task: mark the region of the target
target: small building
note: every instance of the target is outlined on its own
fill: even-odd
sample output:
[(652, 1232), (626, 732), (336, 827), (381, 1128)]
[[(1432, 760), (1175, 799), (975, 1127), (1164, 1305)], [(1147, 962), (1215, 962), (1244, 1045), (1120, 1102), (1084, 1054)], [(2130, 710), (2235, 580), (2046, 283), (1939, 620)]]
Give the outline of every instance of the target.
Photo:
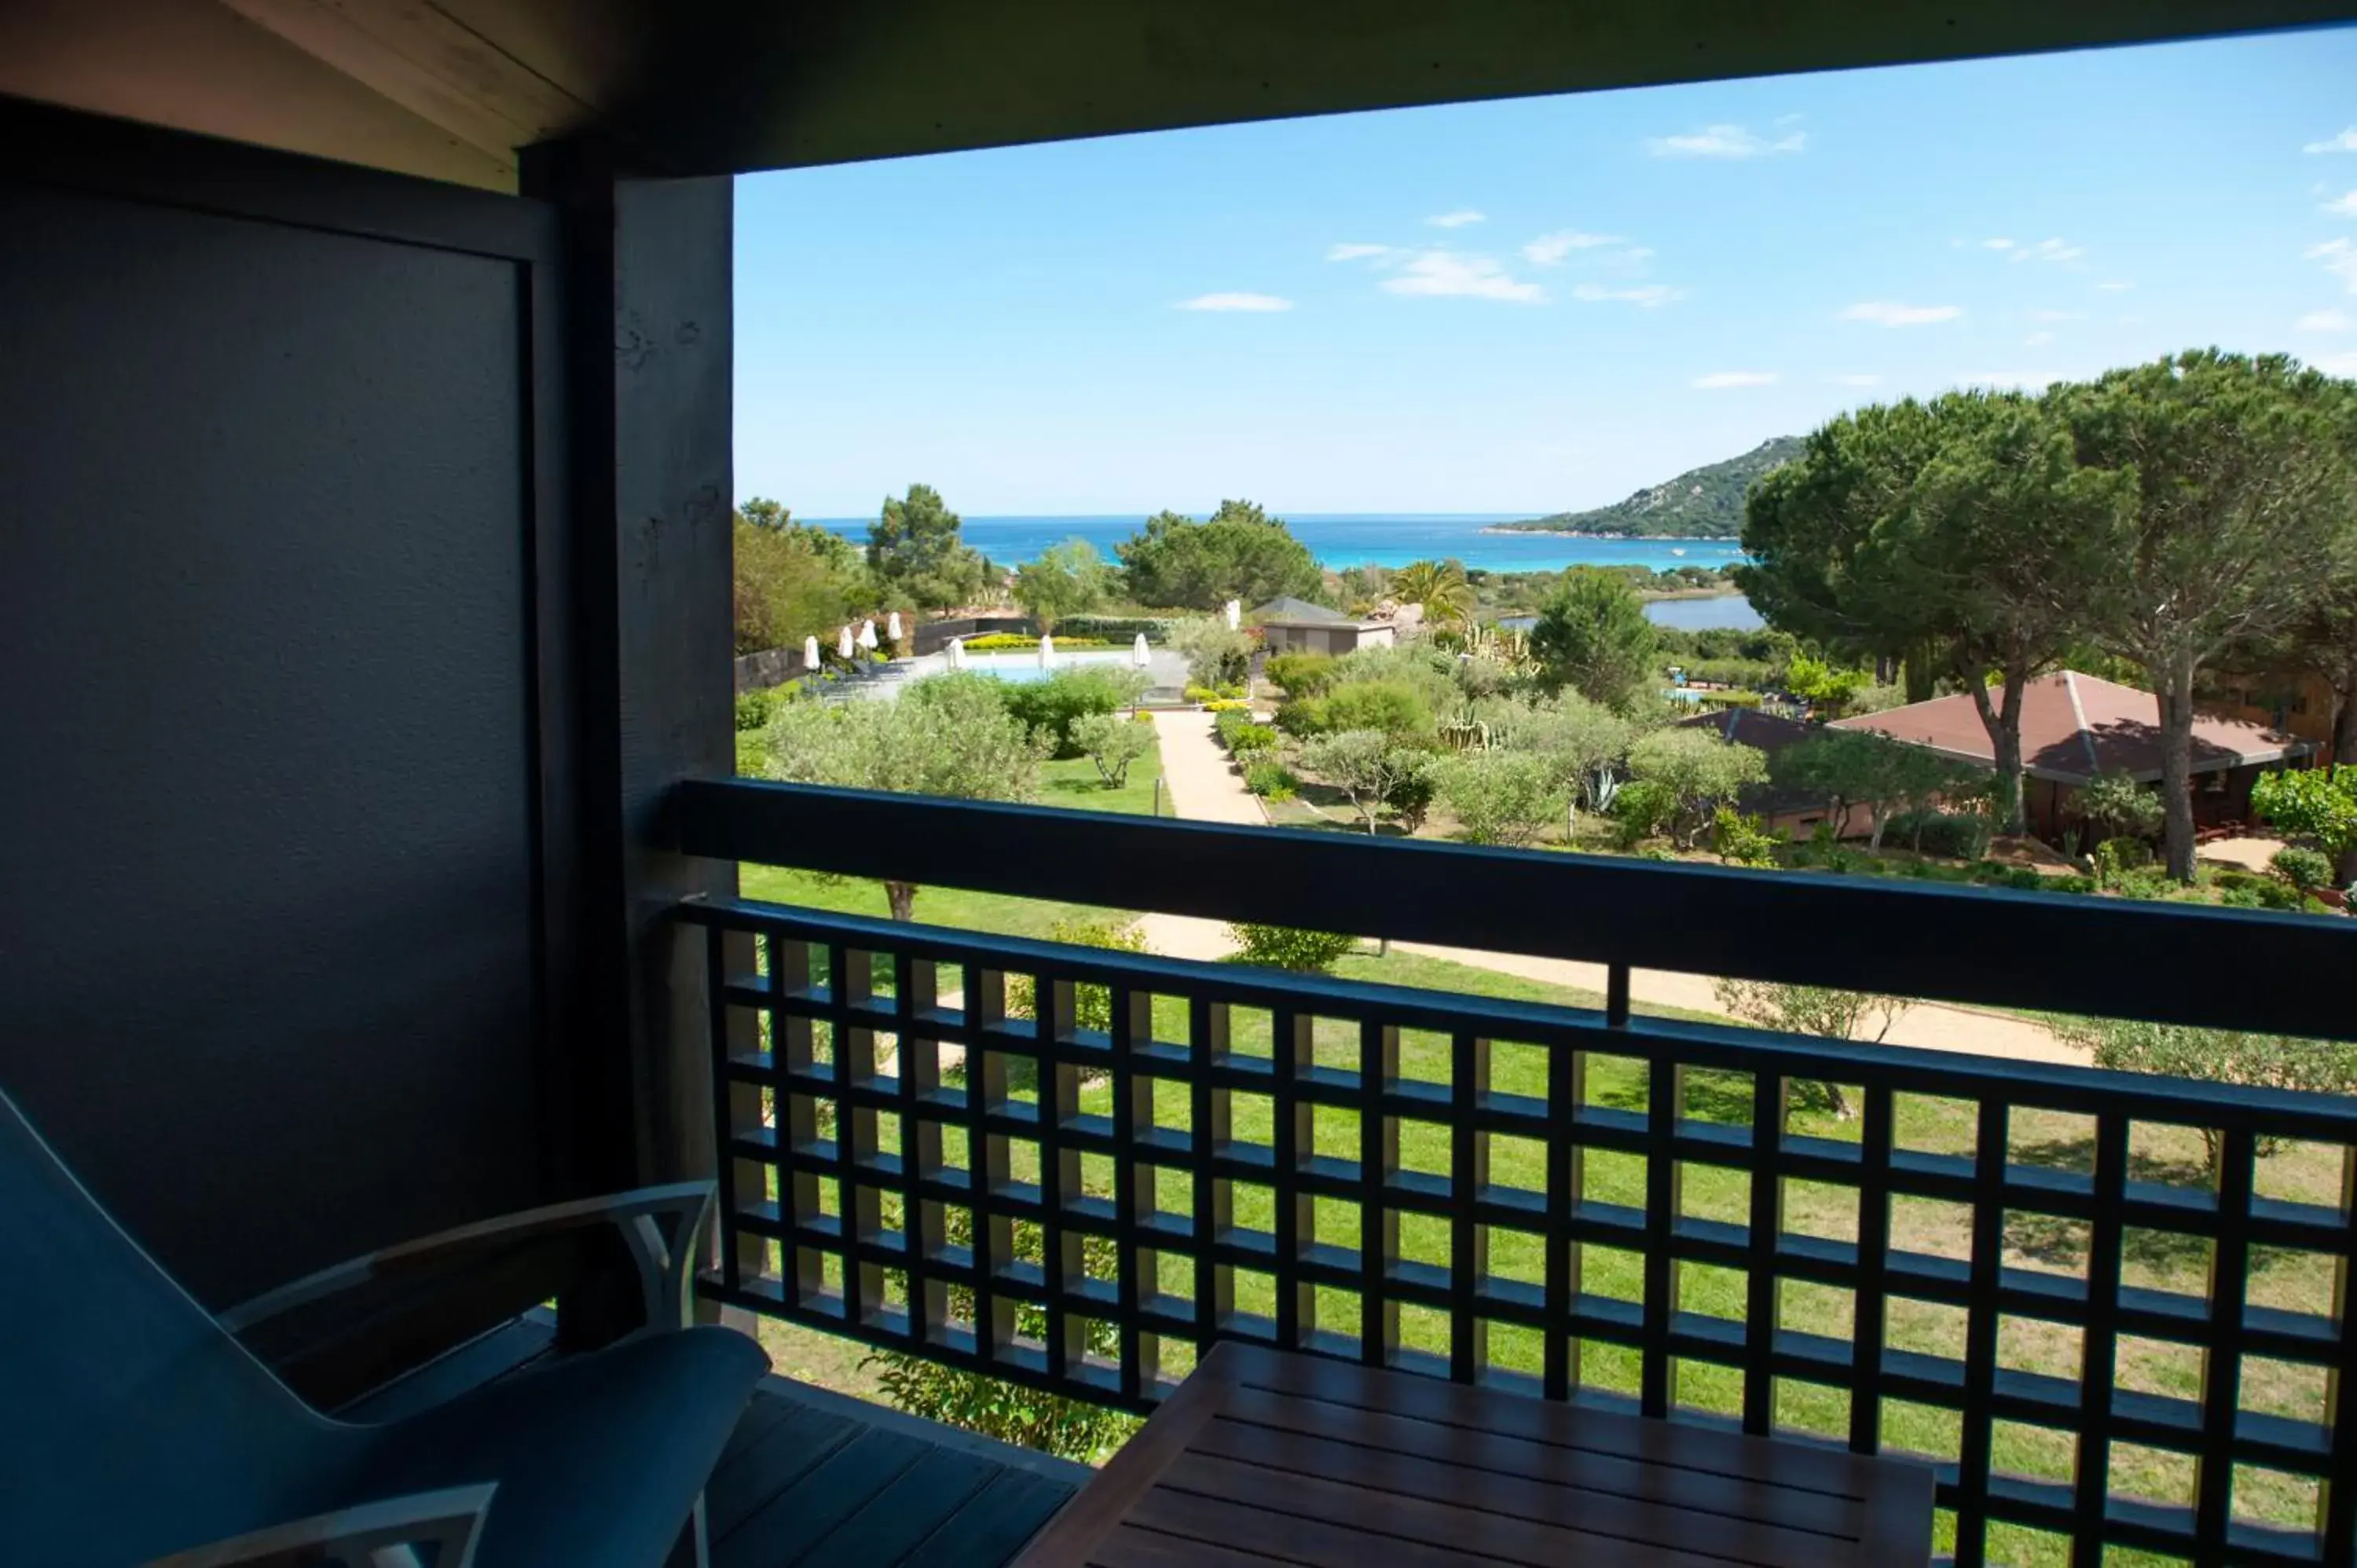
[[(2081, 820), (2075, 798), (2097, 773), (2120, 773), (2156, 788), (2161, 776), (2162, 745), (2158, 699), (2153, 693), (2067, 670), (2034, 680), (2024, 693), (2021, 726), (2025, 813), (2030, 832), (2053, 843)], [(2247, 820), (2252, 783), (2270, 767), (2312, 754), (2314, 743), (2246, 719), (2197, 713), (2192, 737), (2192, 786), (2196, 826), (2210, 827)], [(1994, 769), (1994, 747), (1970, 694), (1960, 693), (1840, 721), (1829, 726), (1883, 734), (1971, 766)], [(2002, 688), (1991, 688), (1990, 699), (2002, 702)]]
[[(1768, 755), (1772, 768), (1776, 755), (1821, 733), (1820, 726), (1747, 707), (1728, 707), (1678, 721), (1671, 727), (1708, 731), (1727, 742), (1752, 746)], [(1782, 832), (1794, 839), (1807, 839), (1827, 817), (1845, 815), (1863, 821), (1862, 812), (1835, 813), (1824, 796), (1769, 782), (1746, 788), (1737, 798), (1739, 811), (1760, 816), (1767, 831)], [(1846, 836), (1851, 832), (1848, 821), (1835, 821), (1835, 831)]]
[(1262, 630), (1265, 647), (1269, 653), (1305, 652), (1342, 655), (1365, 647), (1392, 646), (1397, 639), (1393, 620), (1360, 619), (1297, 597), (1287, 596), (1272, 599), (1251, 611), (1247, 620)]

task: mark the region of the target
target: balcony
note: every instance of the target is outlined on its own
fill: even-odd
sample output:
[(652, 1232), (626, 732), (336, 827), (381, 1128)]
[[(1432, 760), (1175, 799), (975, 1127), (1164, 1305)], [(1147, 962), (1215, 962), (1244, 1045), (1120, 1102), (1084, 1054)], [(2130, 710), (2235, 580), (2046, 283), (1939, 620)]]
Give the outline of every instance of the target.
[[(1550, 857), (875, 797), (744, 782), (683, 785), (672, 800), (679, 840), (694, 854), (1604, 961), (1612, 992), (1600, 1013), (1140, 956), (742, 902), (691, 902), (680, 914), (706, 935), (725, 1222), (711, 1300), (1081, 1399), (1146, 1412), (1215, 1338), (1234, 1337), (1857, 1451), (1921, 1452), (1937, 1465), (1942, 1549), (1963, 1562), (2015, 1561), (2016, 1537), (2077, 1563), (2115, 1548), (2247, 1563), (2346, 1561), (2357, 1526), (2357, 1440), (2346, 1282), (2357, 1102), (2327, 1097), (1796, 1037), (1631, 1015), (1629, 970), (1669, 966), (1994, 1004), (2312, 1033), (2347, 1029), (2319, 984), (2222, 988), (2214, 975), (2346, 973), (2353, 933), (2337, 922)], [(1009, 1015), (1012, 976), (1029, 977), (1037, 1016)], [(1854, 1121), (1823, 1111), (1824, 1083), (1843, 1085)], [(1076, 1025), (1090, 987), (1111, 1027)]]

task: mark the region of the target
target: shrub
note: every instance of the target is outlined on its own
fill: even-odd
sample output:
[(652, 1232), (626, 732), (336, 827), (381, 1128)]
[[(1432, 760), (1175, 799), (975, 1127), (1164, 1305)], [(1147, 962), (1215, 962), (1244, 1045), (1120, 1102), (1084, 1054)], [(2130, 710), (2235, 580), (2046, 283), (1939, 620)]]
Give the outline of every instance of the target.
[[(920, 1417), (1071, 1459), (1086, 1460), (1124, 1441), (1138, 1425), (1137, 1418), (1089, 1402), (1031, 1389), (986, 1374), (900, 1352), (878, 1350), (865, 1358), (861, 1366), (879, 1369), (878, 1381), (895, 1407)], [(1080, 1242), (1086, 1269), (1093, 1278), (1111, 1278), (1118, 1266), (1118, 1244), (1111, 1238), (1084, 1234)], [(944, 1241), (954, 1247), (971, 1247), (974, 1239), (971, 1209), (945, 1205)], [(1038, 1264), (1043, 1260), (1044, 1234), (1037, 1225), (1014, 1226), (1015, 1260)], [(1047, 1317), (1043, 1307), (1024, 1302), (1016, 1308), (1016, 1332), (1037, 1338), (1047, 1335)], [(1118, 1354), (1117, 1335), (1110, 1324), (1092, 1320), (1087, 1331), (1089, 1351), (1101, 1357)], [(969, 1288), (954, 1283), (949, 1287), (949, 1310), (952, 1319), (970, 1319), (975, 1308)]]
[(792, 699), (793, 690), (786, 685), (739, 693), (735, 699), (734, 729), (740, 734), (764, 728), (779, 705)]
[[(1036, 650), (1039, 640), (1036, 635), (1008, 632), (996, 632), (961, 639), (967, 651), (1009, 651)], [(1057, 649), (1106, 648), (1114, 645), (1103, 638), (1060, 635), (1053, 637)]]
[(2078, 874), (2068, 874), (2045, 880), (2046, 890), (2059, 893), (2076, 894), (2091, 894), (2096, 890), (2096, 885), (2092, 877)]
[(1274, 714), (1274, 722), (1276, 727), (1288, 735), (1304, 739), (1331, 734), (1334, 729), (1323, 697), (1297, 697), (1282, 703)]
[(1372, 682), (1336, 686), (1323, 699), (1328, 727), (1335, 731), (1378, 730), (1397, 745), (1428, 743), (1437, 731), (1434, 713), (1423, 695), (1405, 682)]
[[(1240, 754), (1246, 752), (1273, 750), (1277, 743), (1277, 733), (1272, 728), (1247, 721), (1234, 725), (1222, 737), (1232, 753)], [(1232, 715), (1240, 719), (1245, 719), (1244, 714), (1239, 713)], [(1223, 713), (1222, 718), (1232, 716)]]
[(1617, 793), (1610, 813), (1616, 845), (1624, 850), (1634, 849), (1642, 840), (1661, 834), (1677, 811), (1677, 797), (1665, 784), (1640, 779), (1622, 786)]
[(1055, 671), (1045, 681), (1006, 688), (1004, 697), (1006, 711), (1027, 728), (1045, 735), (1054, 757), (1070, 758), (1082, 754), (1071, 733), (1074, 722), (1091, 714), (1109, 714), (1135, 702), (1146, 687), (1142, 673), (1118, 666), (1087, 665)]
[(1074, 747), (1091, 758), (1106, 788), (1117, 789), (1125, 784), (1130, 765), (1155, 749), (1155, 737), (1151, 721), (1141, 718), (1125, 719), (1110, 713), (1083, 714), (1072, 721), (1070, 733)]
[(2034, 868), (2026, 866), (2007, 868), (2002, 878), (2005, 885), (2017, 889), (2029, 891), (2043, 891), (2047, 886), (2047, 879)]
[(2333, 870), (2331, 859), (2319, 850), (2298, 846), (2286, 846), (2276, 852), (2270, 861), (2271, 869), (2293, 887), (2306, 893), (2330, 885)]
[[(1147, 950), (1143, 930), (1137, 926), (1098, 921), (1065, 919), (1055, 922), (1049, 931), (1050, 941), (1120, 952), (1143, 953)], [(1112, 1024), (1112, 1002), (1106, 986), (1082, 984), (1074, 986), (1074, 1026), (1084, 1030), (1109, 1031)], [(1036, 987), (1034, 976), (1009, 972), (1005, 979), (1005, 1004), (1008, 1017), (1033, 1018), (1036, 1011)]]
[[(2357, 1052), (2330, 1042), (2121, 1020), (2086, 1020), (2061, 1030), (2063, 1037), (2091, 1047), (2097, 1068), (2330, 1094), (2357, 1092)], [(2202, 1129), (2213, 1173), (2219, 1161), (2220, 1135), (2215, 1129)], [(2277, 1140), (2260, 1139), (2257, 1151), (2262, 1156), (2277, 1152)]]
[(1906, 842), (1919, 853), (1975, 861), (1985, 854), (1993, 830), (1990, 819), (1979, 815), (1925, 810), (1901, 813), (1892, 819), (1886, 831), (1886, 842)]
[(1479, 844), (1524, 845), (1533, 842), (1549, 825), (1564, 819), (1568, 799), (1545, 758), (1512, 751), (1472, 752), (1446, 763), (1439, 771), (1440, 791), (1457, 818), (1465, 841)]
[(1420, 830), (1439, 790), (1435, 759), (1427, 754), (1403, 749), (1394, 755), (1397, 765), (1395, 779), (1383, 792), (1383, 800), (1403, 827), (1411, 834)]
[(1283, 969), (1301, 972), (1326, 972), (1356, 945), (1356, 938), (1343, 934), (1309, 931), (1264, 924), (1238, 923), (1228, 929), (1240, 947), (1230, 961)]
[(1249, 712), (1250, 704), (1247, 701), (1240, 698), (1216, 698), (1200, 704), (1205, 711), (1216, 714), (1232, 712), (1242, 713)]
[(1775, 850), (1780, 839), (1764, 829), (1761, 817), (1741, 813), (1730, 805), (1722, 804), (1716, 811), (1712, 823), (1713, 846), (1725, 864), (1770, 867), (1776, 864)]
[(2234, 886), (2222, 889), (2217, 901), (2222, 908), (2257, 908), (2266, 907), (2265, 900), (2257, 889), (2247, 886)]
[(1275, 760), (1261, 760), (1251, 763), (1245, 769), (1244, 783), (1249, 793), (1272, 800), (1292, 800), (1297, 792), (1298, 779), (1291, 771)]
[(1338, 674), (1335, 660), (1330, 655), (1305, 652), (1289, 652), (1270, 657), (1264, 668), (1266, 678), (1291, 697), (1312, 697), (1321, 694), (1332, 684)]

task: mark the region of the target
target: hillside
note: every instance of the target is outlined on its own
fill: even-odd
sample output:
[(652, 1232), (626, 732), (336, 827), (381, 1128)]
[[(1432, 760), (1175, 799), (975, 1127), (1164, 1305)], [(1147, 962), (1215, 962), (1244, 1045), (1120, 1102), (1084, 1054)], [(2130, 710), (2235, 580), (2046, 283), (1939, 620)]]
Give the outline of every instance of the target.
[(1734, 538), (1739, 535), (1746, 493), (1755, 479), (1800, 454), (1803, 439), (1795, 436), (1772, 438), (1739, 456), (1687, 471), (1664, 483), (1641, 489), (1621, 501), (1595, 510), (1496, 525), (1506, 530), (1626, 536)]

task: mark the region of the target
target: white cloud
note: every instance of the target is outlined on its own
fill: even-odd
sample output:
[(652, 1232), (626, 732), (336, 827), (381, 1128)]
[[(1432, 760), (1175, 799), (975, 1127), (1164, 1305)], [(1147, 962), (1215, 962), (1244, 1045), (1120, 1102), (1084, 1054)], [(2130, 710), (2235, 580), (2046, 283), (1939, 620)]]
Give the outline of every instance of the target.
[(1663, 285), (1643, 285), (1620, 288), (1584, 283), (1573, 288), (1573, 297), (1583, 302), (1626, 302), (1641, 307), (1652, 308), (1684, 297), (1684, 291)]
[(2026, 346), (2037, 347), (2050, 343), (2055, 340), (2056, 334), (2050, 330), (2041, 330), (2029, 334), (2024, 340)]
[(2003, 371), (1982, 373), (1963, 378), (1964, 384), (1981, 386), (1997, 390), (2036, 391), (2066, 378), (2060, 372), (2042, 371)]
[(2357, 328), (2357, 318), (2352, 318), (2348, 313), (2337, 308), (2329, 308), (2306, 314), (2298, 319), (2296, 325), (2302, 331), (2332, 333), (2346, 332)]
[(1982, 242), (1983, 248), (2000, 252), (2012, 250), (2017, 242), (2009, 238), (1989, 238)]
[(2052, 323), (2085, 319), (2085, 313), (2051, 309), (2038, 309), (2028, 312), (2028, 318), (2033, 321)]
[(2059, 238), (2050, 238), (2035, 244), (2013, 247), (2009, 259), (2015, 262), (2032, 261), (2050, 263), (2063, 263), (2079, 259), (2085, 254), (2083, 248), (2068, 244)]
[(1869, 301), (1853, 305), (1841, 313), (1842, 319), (1871, 323), (1888, 328), (1893, 328), (1937, 323), (1955, 319), (1963, 314), (1961, 307), (1953, 306), (1913, 306), (1890, 301)]
[(1545, 300), (1544, 289), (1537, 284), (1515, 280), (1491, 257), (1434, 249), (1415, 256), (1400, 274), (1385, 279), (1381, 286), (1388, 292), (1411, 295), (1473, 297), (1533, 304)]
[(1282, 312), (1293, 309), (1293, 302), (1289, 299), (1265, 294), (1243, 292), (1207, 293), (1178, 303), (1173, 308), (1207, 312)]
[(2357, 378), (2357, 350), (2320, 357), (2311, 362), (2312, 368), (2331, 375)]
[(2353, 189), (2335, 199), (2322, 204), (2321, 210), (2330, 215), (2348, 217), (2357, 217), (2357, 189)]
[(2339, 238), (2312, 247), (2303, 253), (2303, 259), (2320, 262), (2329, 273), (2346, 280), (2350, 292), (2357, 295), (2357, 244), (2346, 238)]
[(1429, 225), (1448, 229), (1452, 229), (1484, 221), (1487, 215), (1476, 209), (1461, 209), (1430, 217), (1426, 220)]
[(1383, 244), (1359, 242), (1338, 242), (1329, 249), (1325, 258), (1330, 262), (1344, 262), (1382, 256), (1389, 253), (1391, 247)]
[(1695, 379), (1691, 384), (1699, 390), (1725, 390), (1765, 386), (1776, 383), (1780, 378), (1777, 372), (1730, 371), (1705, 374)]
[(1840, 373), (1827, 378), (1835, 384), (1853, 387), (1871, 387), (1880, 383), (1882, 376), (1873, 373)]
[[(1528, 261), (1540, 265), (1559, 265), (1574, 250), (1589, 250), (1621, 243), (1620, 237), (1574, 231), (1562, 231), (1539, 237), (1522, 247), (1522, 253)], [(1649, 257), (1652, 252), (1639, 250), (1628, 253), (1640, 260)]]
[(2100, 291), (2115, 293), (2131, 291), (2135, 286), (2133, 283), (2123, 281), (2106, 281), (2096, 285)]
[[(1803, 152), (1809, 142), (1806, 132), (1791, 131), (1773, 138), (1764, 137), (1743, 125), (1732, 124), (1713, 124), (1693, 133), (1648, 139), (1646, 145), (1653, 156), (1741, 159)], [(1791, 117), (1777, 122), (1780, 129)]]
[(2343, 129), (2338, 135), (2321, 141), (2306, 144), (2304, 151), (2310, 154), (2343, 152), (2357, 153), (2357, 124)]

